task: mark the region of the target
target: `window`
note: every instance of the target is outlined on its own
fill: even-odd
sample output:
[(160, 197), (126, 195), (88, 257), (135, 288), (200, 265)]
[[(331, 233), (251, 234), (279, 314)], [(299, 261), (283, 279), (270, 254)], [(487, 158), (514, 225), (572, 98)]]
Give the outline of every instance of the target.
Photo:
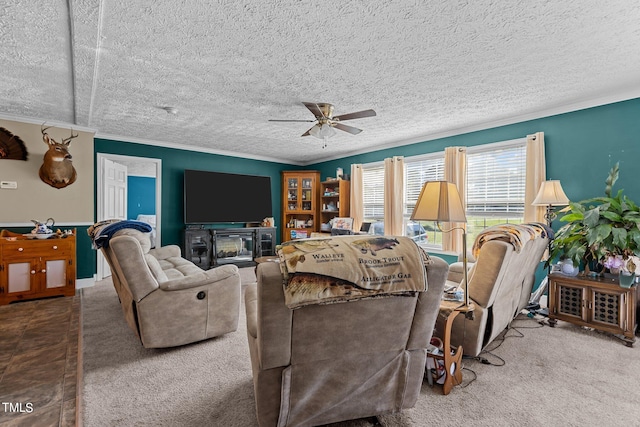
[(406, 235), (411, 237), (421, 245), (427, 247), (441, 247), (442, 243), (441, 233), (437, 227), (436, 222), (428, 222), (422, 221), (418, 223), (411, 222), (409, 219), (416, 204), (424, 183), (428, 181), (444, 180), (444, 153), (439, 152), (428, 155), (405, 158), (405, 187), (404, 208), (403, 213), (406, 232)]
[[(523, 222), (526, 173), (526, 139), (510, 141), (471, 147), (467, 147), (467, 221), (468, 241), (470, 245), (481, 230), (492, 225), (503, 223), (511, 223), (518, 224)], [(405, 157), (405, 189), (403, 214), (405, 227), (405, 235), (411, 237), (426, 248), (442, 248), (442, 236), (435, 222), (413, 222), (409, 220), (425, 181), (444, 180), (444, 152), (438, 152), (425, 155)], [(369, 234), (384, 234), (384, 164), (379, 162), (363, 166), (364, 204), (364, 222), (372, 222)]]
[(513, 223), (518, 224), (523, 222), (524, 214), (525, 185), (526, 177), (526, 139), (467, 148), (467, 228), (469, 241), (473, 242), (477, 234), (486, 227), (502, 223)]
[[(374, 223), (374, 222), (383, 221), (384, 215), (384, 163), (374, 163), (376, 164), (363, 165), (363, 211), (364, 221)], [(380, 231), (382, 235), (382, 227)]]

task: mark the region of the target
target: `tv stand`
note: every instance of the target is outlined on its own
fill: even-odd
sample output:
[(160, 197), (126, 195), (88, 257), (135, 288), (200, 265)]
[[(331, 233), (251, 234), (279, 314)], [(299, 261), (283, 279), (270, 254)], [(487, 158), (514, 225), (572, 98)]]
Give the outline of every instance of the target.
[(205, 270), (225, 264), (234, 264), (240, 267), (252, 266), (256, 265), (255, 258), (275, 255), (275, 247), (276, 227), (214, 228), (207, 228), (203, 226), (188, 226), (185, 230), (184, 246), (183, 251), (184, 257)]

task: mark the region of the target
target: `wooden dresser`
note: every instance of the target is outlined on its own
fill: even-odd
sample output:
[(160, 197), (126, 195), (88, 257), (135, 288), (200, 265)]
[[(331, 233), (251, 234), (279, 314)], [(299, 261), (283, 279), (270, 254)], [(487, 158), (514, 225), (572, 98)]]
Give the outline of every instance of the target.
[(76, 266), (76, 242), (75, 229), (71, 235), (55, 236), (43, 240), (17, 236), (14, 241), (4, 237), (0, 237), (0, 305), (17, 301), (56, 296), (75, 296)]

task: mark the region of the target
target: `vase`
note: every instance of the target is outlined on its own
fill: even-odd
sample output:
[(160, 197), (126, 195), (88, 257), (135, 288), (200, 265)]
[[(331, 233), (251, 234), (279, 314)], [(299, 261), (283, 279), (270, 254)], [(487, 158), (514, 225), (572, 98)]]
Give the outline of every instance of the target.
[(619, 285), (624, 288), (629, 288), (634, 284), (635, 278), (635, 274), (631, 274), (620, 271), (618, 276), (619, 280)]

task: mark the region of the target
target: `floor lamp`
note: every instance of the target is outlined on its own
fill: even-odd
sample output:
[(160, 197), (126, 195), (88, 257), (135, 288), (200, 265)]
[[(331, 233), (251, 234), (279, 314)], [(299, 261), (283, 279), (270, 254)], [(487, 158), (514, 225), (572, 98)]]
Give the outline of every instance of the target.
[(424, 185), (410, 218), (411, 220), (422, 221), (436, 221), (438, 228), (441, 232), (450, 232), (457, 229), (462, 230), (463, 244), (463, 276), (464, 304), (465, 308), (469, 309), (468, 281), (467, 272), (467, 235), (464, 227), (454, 227), (448, 230), (443, 230), (440, 225), (440, 222), (454, 222), (467, 223), (465, 212), (459, 193), (455, 184), (444, 181), (427, 181)]
[[(558, 216), (553, 209), (555, 206), (565, 206), (569, 204), (569, 200), (563, 190), (559, 180), (542, 181), (538, 194), (532, 203), (535, 206), (546, 206), (546, 211), (544, 216), (548, 226), (551, 227), (553, 220)], [(548, 280), (547, 276), (533, 294), (529, 302), (528, 308), (531, 309), (539, 308), (539, 301), (542, 295), (547, 290)], [(549, 262), (547, 274), (551, 274), (551, 263)], [(550, 250), (551, 241), (549, 243), (549, 254)]]

